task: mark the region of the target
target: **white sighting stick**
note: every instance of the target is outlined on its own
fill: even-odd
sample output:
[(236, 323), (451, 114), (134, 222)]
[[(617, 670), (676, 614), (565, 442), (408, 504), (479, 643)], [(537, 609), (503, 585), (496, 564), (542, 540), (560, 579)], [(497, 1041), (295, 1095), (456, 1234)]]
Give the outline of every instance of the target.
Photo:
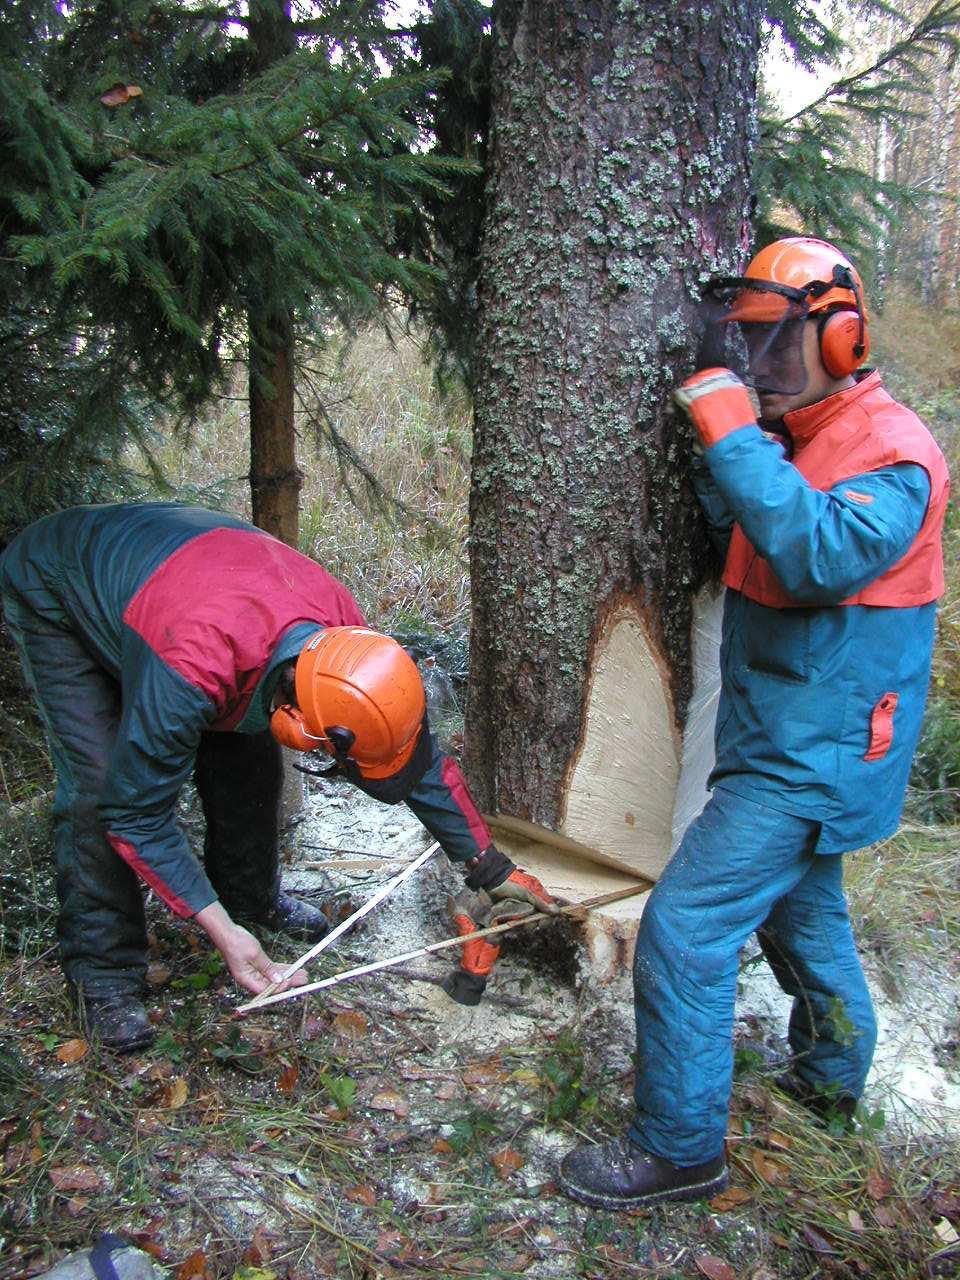
[(431, 858), (440, 848), (439, 842), (435, 842), (408, 865), (396, 876), (375, 893), (356, 911), (327, 934), (316, 944), (288, 967), (279, 979), (269, 985), (242, 1008), (248, 1009), (267, 1002), (267, 998), (284, 982), (300, 968), (323, 951), (333, 942), (355, 924)]

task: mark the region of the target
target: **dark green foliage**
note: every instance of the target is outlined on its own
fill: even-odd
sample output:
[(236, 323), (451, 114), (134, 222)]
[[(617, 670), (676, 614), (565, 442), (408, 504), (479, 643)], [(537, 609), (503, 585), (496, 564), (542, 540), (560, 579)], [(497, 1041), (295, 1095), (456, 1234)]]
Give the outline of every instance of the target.
[[(290, 28), (278, 0), (258, 0), (248, 7), (226, 2), (195, 11), (165, 0), (94, 0), (60, 11), (35, 4), (9, 5), (0, 23), (1, 177), (0, 340), (11, 363), (20, 445), (0, 461), (7, 476), (31, 470), (31, 443), (55, 441), (86, 470), (99, 447), (113, 448), (155, 406), (189, 420), (217, 388), (227, 362), (240, 352), (248, 313), (267, 325), (292, 313), (301, 328), (314, 332), (333, 316), (352, 322), (376, 308), (392, 287), (411, 297), (429, 295), (438, 270), (399, 251), (401, 226), (425, 193), (442, 200), (447, 175), (464, 167), (421, 148), (418, 106), (441, 82), (431, 73), (384, 74), (374, 55), (385, 50), (400, 61), (398, 38), (383, 31), (379, 4), (312, 4), (309, 20)], [(61, 491), (39, 503), (63, 502)]]
[(910, 811), (920, 820), (930, 822), (955, 822), (960, 814), (960, 718), (955, 701), (941, 693), (933, 693), (928, 704), (921, 737), (911, 772)]
[(435, 337), (434, 347), (443, 371), (450, 366), (469, 379), (472, 367), (477, 308), (477, 284), (484, 210), (484, 184), (490, 109), (490, 8), (478, 0), (433, 0), (430, 14), (412, 26), (409, 33), (414, 51), (407, 66), (446, 75), (424, 102), (420, 118), (421, 130), (432, 139), (432, 154), (460, 157), (468, 167), (452, 182), (452, 192), (425, 192), (422, 217), (410, 218), (399, 224), (400, 248), (440, 269), (438, 286), (425, 301), (414, 300), (413, 316), (425, 319)]

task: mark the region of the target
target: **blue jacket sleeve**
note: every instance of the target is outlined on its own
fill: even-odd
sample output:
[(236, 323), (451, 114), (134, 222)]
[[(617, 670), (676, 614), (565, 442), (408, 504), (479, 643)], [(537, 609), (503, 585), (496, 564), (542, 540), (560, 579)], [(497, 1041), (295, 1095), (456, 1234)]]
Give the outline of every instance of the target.
[(137, 637), (125, 654), (122, 673), (123, 701), (122, 716), (111, 766), (98, 806), (112, 846), (178, 915), (191, 916), (217, 899), (214, 890), (176, 822), (177, 795), (193, 770), (201, 732), (208, 727), (217, 714), (211, 701), (164, 663)]
[(720, 492), (713, 478), (708, 464), (702, 455), (692, 454), (690, 466), (690, 480), (705, 517), (710, 538), (719, 553), (725, 556), (731, 539), (734, 519), (729, 507)]
[(784, 456), (779, 444), (765, 437), (756, 425), (732, 432), (704, 454), (718, 491), (755, 549), (768, 561), (788, 594), (800, 604), (833, 605), (862, 589), (900, 559), (912, 543), (925, 517), (930, 489), (926, 471), (916, 464), (901, 464), (844, 479), (828, 492), (816, 490)]
[(451, 861), (464, 862), (482, 854), (492, 842), (492, 837), (470, 794), (462, 774), (456, 762), (442, 751), (434, 740), (433, 758), (424, 776), (407, 798), (407, 805), (440, 844)]

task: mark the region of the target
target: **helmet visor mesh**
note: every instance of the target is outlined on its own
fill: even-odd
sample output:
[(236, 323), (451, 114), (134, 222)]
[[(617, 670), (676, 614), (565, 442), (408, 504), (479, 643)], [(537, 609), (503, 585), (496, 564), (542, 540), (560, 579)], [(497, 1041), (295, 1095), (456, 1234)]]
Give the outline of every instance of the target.
[(795, 395), (804, 390), (808, 378), (803, 350), (804, 327), (808, 314), (806, 297), (798, 290), (746, 278), (716, 280), (707, 285), (699, 310), (700, 339), (697, 368), (728, 367), (747, 385), (761, 392), (780, 395)]

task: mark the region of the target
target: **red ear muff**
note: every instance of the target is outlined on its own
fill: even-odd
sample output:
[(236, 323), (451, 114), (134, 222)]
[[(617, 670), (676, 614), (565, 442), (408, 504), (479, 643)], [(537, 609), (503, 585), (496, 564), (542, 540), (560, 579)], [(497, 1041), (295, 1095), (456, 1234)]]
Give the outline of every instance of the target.
[(839, 310), (826, 313), (820, 322), (818, 333), (821, 359), (827, 372), (834, 378), (842, 378), (851, 374), (864, 362), (869, 352), (869, 335), (857, 311)]
[(270, 727), (272, 734), (281, 745), (297, 751), (313, 751), (326, 742), (308, 733), (301, 713), (296, 707), (286, 704), (277, 708), (271, 716)]

